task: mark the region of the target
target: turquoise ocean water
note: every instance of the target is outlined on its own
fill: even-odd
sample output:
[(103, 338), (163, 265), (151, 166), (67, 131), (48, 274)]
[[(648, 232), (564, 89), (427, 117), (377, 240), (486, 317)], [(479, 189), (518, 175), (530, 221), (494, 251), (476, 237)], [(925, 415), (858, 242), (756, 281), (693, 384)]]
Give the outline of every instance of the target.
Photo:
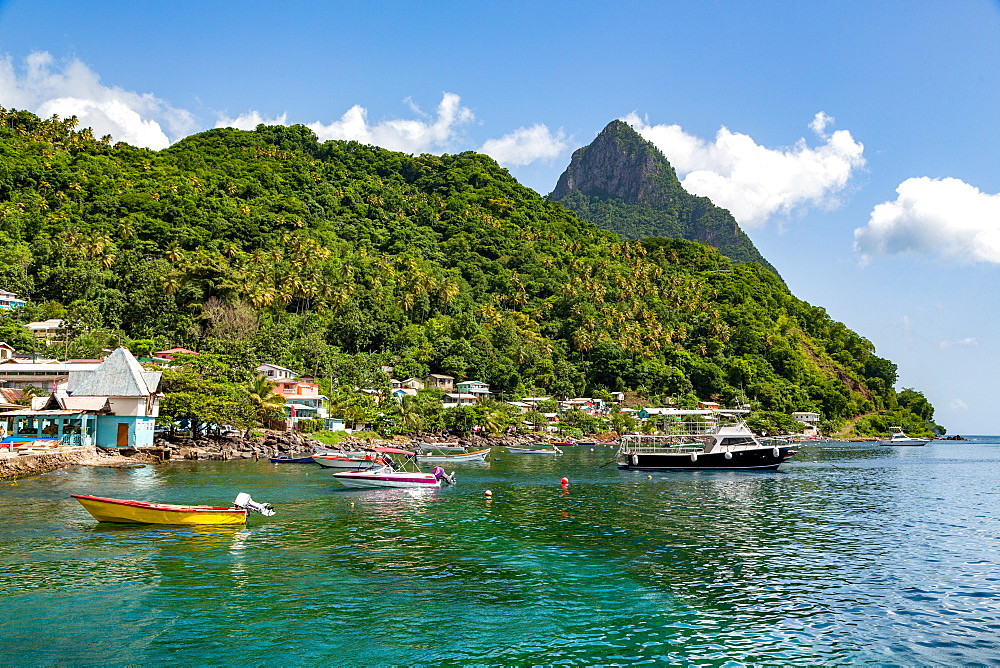
[[(0, 523), (0, 663), (8, 665), (69, 664), (363, 665), (464, 664), (619, 664), (663, 662), (705, 665), (878, 663), (900, 665), (1000, 664), (1000, 439), (982, 437), (966, 442), (937, 442), (922, 448), (886, 448), (864, 443), (804, 444), (794, 460), (773, 473), (643, 473), (616, 470), (610, 448), (567, 449), (562, 457), (513, 456), (498, 447), (487, 464), (455, 466), (459, 485), (433, 492), (341, 490), (320, 467), (256, 462), (190, 462), (132, 469), (76, 468), (0, 485), (3, 519)], [(100, 525), (69, 494), (78, 493), (166, 502), (228, 504), (241, 490), (276, 506), (275, 517), (253, 516), (246, 530)]]

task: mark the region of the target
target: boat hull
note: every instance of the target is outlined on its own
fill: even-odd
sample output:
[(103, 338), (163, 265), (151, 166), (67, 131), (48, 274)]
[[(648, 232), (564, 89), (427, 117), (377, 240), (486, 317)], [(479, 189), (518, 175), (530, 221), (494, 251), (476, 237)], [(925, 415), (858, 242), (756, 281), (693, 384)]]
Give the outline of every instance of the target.
[(417, 455), (418, 462), (435, 463), (441, 463), (484, 462), (490, 452), (490, 449), (476, 451), (467, 453), (457, 454)]
[(521, 455), (557, 455), (562, 453), (557, 450), (534, 449), (526, 448), (520, 448), (508, 447), (507, 449), (510, 454)]
[(315, 463), (311, 456), (310, 457), (294, 458), (288, 458), (274, 457), (268, 459), (272, 463), (281, 463), (298, 464)]
[(216, 526), (230, 526), (245, 525), (247, 517), (247, 510), (241, 508), (166, 504), (117, 499), (84, 495), (71, 495), (99, 522), (130, 524), (146, 524)]
[(778, 456), (774, 454), (774, 448), (754, 448), (743, 450), (731, 450), (732, 457), (728, 460), (723, 451), (708, 453), (693, 453), (697, 455), (692, 459), (692, 453), (638, 453), (625, 455), (618, 468), (629, 470), (775, 470), (795, 453), (789, 448), (778, 448)]
[(879, 445), (884, 446), (898, 446), (905, 447), (924, 446), (929, 442), (915, 439), (898, 439), (896, 440), (879, 441)]
[(316, 463), (327, 468), (354, 470), (366, 470), (380, 467), (384, 465), (384, 461), (379, 458), (359, 458), (343, 456), (321, 455), (313, 455), (312, 460)]
[(373, 471), (360, 471), (356, 472), (340, 472), (332, 475), (340, 484), (350, 488), (439, 488), (442, 484), (433, 474), (425, 473), (394, 472), (390, 473)]

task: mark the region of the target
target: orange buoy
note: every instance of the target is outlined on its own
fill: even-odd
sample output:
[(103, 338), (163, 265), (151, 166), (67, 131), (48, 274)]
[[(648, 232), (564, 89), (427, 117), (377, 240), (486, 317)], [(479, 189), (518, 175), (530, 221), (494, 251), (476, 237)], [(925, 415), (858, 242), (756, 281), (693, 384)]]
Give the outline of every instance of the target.
[(569, 482), (568, 478), (564, 477), (561, 479), (561, 483), (563, 486), (567, 486), (569, 483)]

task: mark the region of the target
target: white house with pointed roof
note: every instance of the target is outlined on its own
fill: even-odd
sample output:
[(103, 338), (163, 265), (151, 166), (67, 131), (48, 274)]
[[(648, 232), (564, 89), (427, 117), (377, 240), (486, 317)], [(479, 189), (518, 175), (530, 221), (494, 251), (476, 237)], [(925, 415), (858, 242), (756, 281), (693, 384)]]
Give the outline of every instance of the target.
[(84, 396), (96, 402), (101, 398), (106, 398), (110, 415), (100, 416), (97, 421), (96, 444), (103, 447), (128, 447), (151, 446), (153, 442), (155, 419), (159, 415), (160, 384), (162, 372), (146, 371), (126, 348), (120, 347), (113, 351), (94, 371), (71, 371), (66, 387), (66, 391), (70, 401), (80, 401)]
[(110, 448), (122, 448), (152, 446), (155, 422), (159, 409), (161, 372), (146, 372), (128, 350), (120, 347), (92, 370), (70, 370), (64, 391), (55, 392), (30, 410), (20, 410), (2, 414), (10, 423), (11, 435), (24, 438), (57, 439), (68, 445), (94, 445)]

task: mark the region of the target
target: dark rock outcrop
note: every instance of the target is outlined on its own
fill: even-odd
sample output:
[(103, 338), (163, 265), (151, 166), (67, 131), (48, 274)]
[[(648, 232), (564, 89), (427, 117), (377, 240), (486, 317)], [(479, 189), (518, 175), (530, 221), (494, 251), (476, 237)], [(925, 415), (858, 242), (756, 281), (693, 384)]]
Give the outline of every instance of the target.
[(708, 198), (695, 196), (684, 190), (673, 167), (662, 153), (623, 121), (617, 120), (609, 123), (591, 144), (574, 152), (570, 164), (561, 176), (549, 197), (601, 228), (617, 233), (624, 238), (668, 237), (700, 242), (714, 247), (733, 261), (739, 263), (758, 262), (777, 275), (777, 271), (762, 256), (728, 211), (715, 205)]

